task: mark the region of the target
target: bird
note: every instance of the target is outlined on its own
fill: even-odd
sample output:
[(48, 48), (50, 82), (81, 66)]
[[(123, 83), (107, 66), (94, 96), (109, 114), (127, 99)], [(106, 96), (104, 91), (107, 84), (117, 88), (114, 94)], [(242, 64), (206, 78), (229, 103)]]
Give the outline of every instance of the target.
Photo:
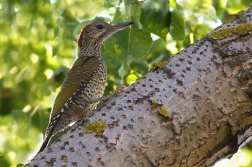
[(67, 74), (63, 82), (60, 90), (56, 98), (50, 114), (50, 118), (49, 123), (46, 129), (45, 138), (37, 154), (36, 155), (43, 151), (48, 145), (52, 137), (52, 136), (68, 127), (71, 123), (75, 122), (81, 119), (94, 110), (101, 99), (103, 95), (106, 83), (107, 69), (101, 53), (101, 46), (104, 41), (109, 37), (118, 31), (123, 29), (128, 26), (135, 22), (123, 22), (113, 25), (105, 22), (97, 21), (89, 24), (82, 28), (77, 40), (77, 44), (80, 51), (77, 59), (74, 63), (72, 67)]

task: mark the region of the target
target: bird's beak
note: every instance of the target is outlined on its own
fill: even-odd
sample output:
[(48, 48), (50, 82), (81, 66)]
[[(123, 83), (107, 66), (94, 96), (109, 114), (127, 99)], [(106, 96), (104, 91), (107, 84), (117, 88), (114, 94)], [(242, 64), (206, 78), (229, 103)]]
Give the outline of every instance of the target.
[(133, 21), (131, 22), (123, 22), (113, 25), (112, 26), (112, 27), (120, 29), (121, 28), (123, 28), (130, 25), (134, 23)]

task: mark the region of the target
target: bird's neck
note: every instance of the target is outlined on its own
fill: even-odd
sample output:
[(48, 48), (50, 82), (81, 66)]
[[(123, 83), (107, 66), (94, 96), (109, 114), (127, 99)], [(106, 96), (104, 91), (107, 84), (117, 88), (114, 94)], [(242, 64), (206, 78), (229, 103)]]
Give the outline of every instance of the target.
[(79, 45), (80, 52), (80, 56), (101, 56), (101, 44), (91, 41), (89, 42), (85, 42), (84, 44), (84, 41), (80, 47)]
[(81, 55), (86, 56), (101, 56), (101, 46), (97, 47), (88, 47), (84, 49), (80, 49), (80, 56), (83, 56)]

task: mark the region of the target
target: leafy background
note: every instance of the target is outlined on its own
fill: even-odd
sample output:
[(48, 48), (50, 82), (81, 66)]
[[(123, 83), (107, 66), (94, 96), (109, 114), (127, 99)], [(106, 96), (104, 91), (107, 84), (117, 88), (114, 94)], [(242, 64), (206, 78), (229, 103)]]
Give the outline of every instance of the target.
[[(148, 72), (152, 63), (166, 60), (170, 57), (202, 37), (224, 22), (229, 14), (234, 14), (249, 7), (251, 0), (162, 0), (146, 0), (142, 1), (130, 0), (26, 0), (0, 0), (0, 108), (0, 164), (5, 167), (27, 162), (36, 152), (41, 144), (44, 132), (47, 125), (51, 108), (61, 84), (68, 70), (78, 56), (78, 50), (75, 42), (82, 27), (94, 20), (101, 20), (114, 23), (134, 20), (135, 24), (109, 38), (102, 47), (102, 53), (108, 67), (108, 79), (105, 94), (111, 93), (117, 85), (122, 84), (129, 85)], [(252, 158), (251, 145), (246, 145), (231, 159), (221, 160), (225, 163), (217, 163), (216, 166), (252, 166)]]

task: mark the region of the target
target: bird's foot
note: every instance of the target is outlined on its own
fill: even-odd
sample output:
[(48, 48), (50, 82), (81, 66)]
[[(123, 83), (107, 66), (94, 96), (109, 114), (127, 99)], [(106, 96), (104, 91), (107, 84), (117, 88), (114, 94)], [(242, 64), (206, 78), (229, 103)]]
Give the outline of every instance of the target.
[(126, 88), (127, 87), (123, 84), (121, 84), (117, 86), (115, 91), (111, 94), (104, 96), (100, 98), (100, 102), (102, 102), (102, 103), (106, 101), (110, 98), (115, 96)]

